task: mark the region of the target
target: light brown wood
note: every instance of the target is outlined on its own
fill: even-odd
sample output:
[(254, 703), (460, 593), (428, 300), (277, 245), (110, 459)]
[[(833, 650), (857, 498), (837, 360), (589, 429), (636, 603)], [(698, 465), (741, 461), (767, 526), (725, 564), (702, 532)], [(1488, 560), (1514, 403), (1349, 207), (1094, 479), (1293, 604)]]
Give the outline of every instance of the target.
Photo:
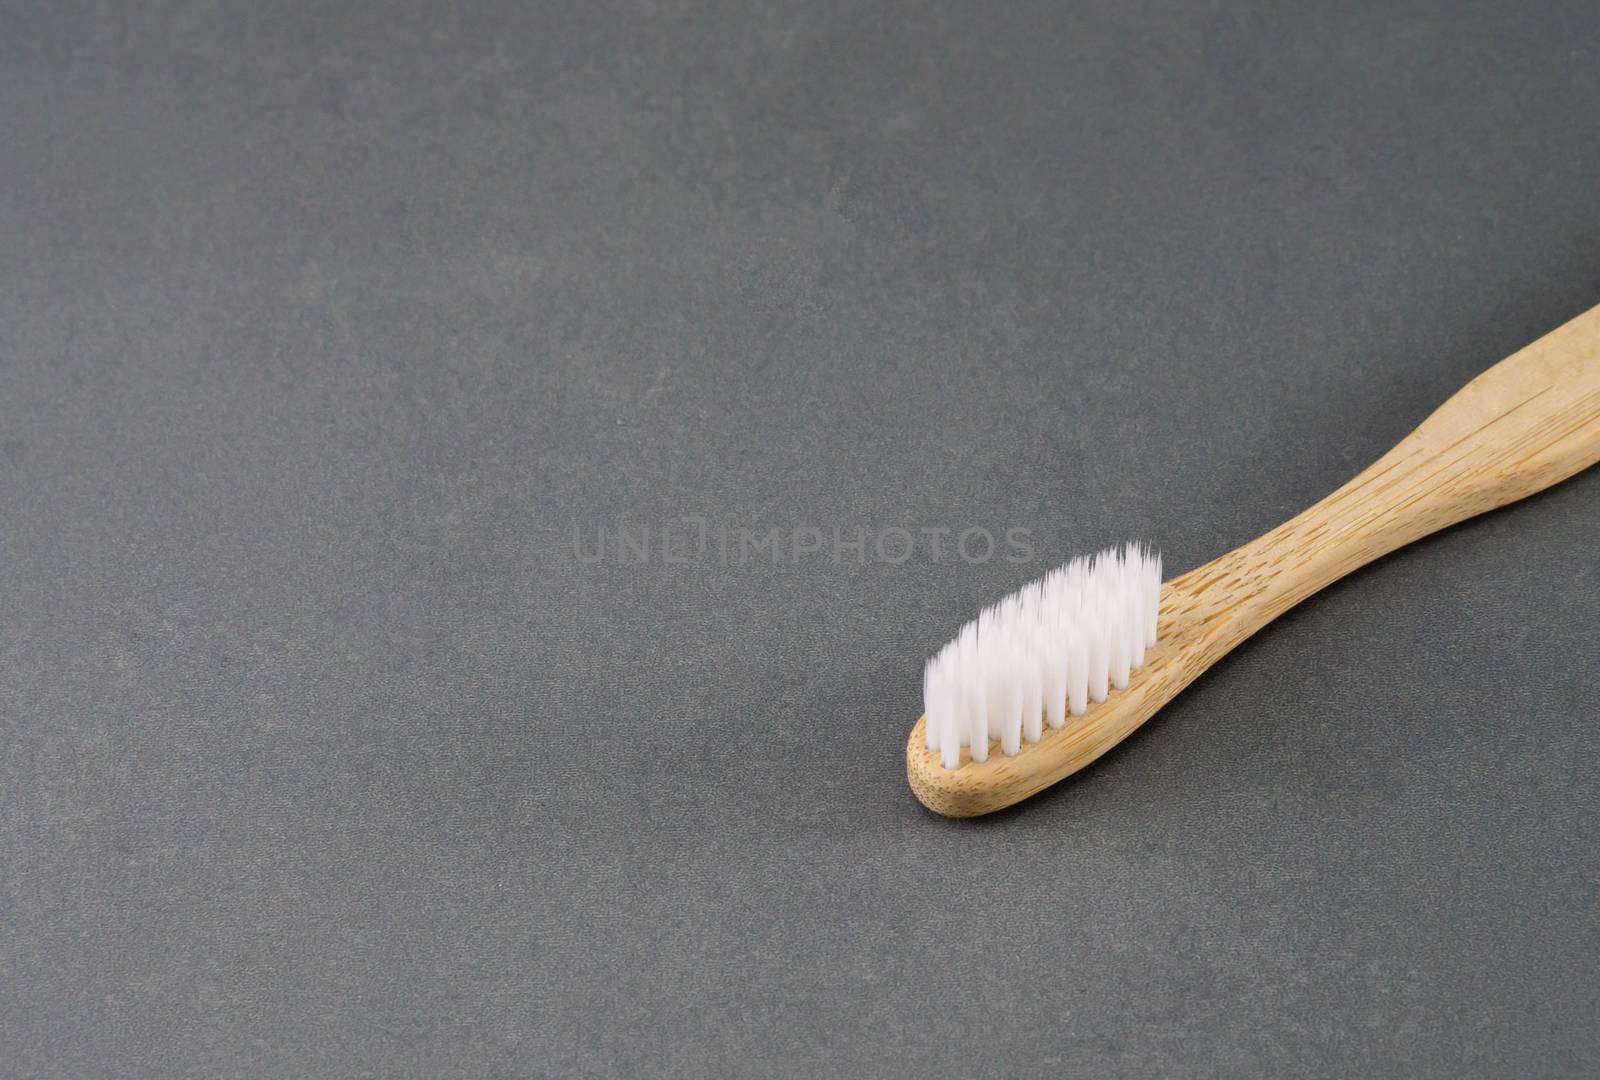
[(1334, 581), (1411, 541), (1553, 485), (1600, 460), (1600, 307), (1593, 308), (1475, 378), (1380, 460), (1311, 508), (1257, 539), (1162, 585), (1160, 640), (1128, 686), (1057, 731), (1046, 727), (1041, 741), (1008, 758), (993, 748), (986, 763), (973, 763), (964, 749), (958, 769), (948, 770), (924, 746), (924, 718), (917, 721), (906, 744), (907, 774), (912, 789), (925, 806), (951, 817), (977, 816), (1009, 806), (1080, 770), (1122, 740), (1211, 665), (1278, 615)]

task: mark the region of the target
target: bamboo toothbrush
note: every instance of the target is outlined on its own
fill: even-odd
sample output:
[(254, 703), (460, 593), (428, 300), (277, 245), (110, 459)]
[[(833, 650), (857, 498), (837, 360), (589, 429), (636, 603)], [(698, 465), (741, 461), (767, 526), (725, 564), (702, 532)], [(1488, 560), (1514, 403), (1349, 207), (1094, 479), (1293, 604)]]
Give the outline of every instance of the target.
[(1159, 559), (1135, 544), (1072, 563), (987, 610), (929, 662), (925, 678), (925, 713), (912, 730), (905, 750), (909, 784), (931, 810), (953, 817), (979, 816), (1013, 804), (1081, 769), (1121, 741), (1211, 665), (1278, 615), (1357, 568), (1425, 535), (1538, 492), (1600, 461), (1600, 307), (1593, 308), (1476, 377), (1373, 465), (1297, 517), (1211, 562), (1161, 585)]

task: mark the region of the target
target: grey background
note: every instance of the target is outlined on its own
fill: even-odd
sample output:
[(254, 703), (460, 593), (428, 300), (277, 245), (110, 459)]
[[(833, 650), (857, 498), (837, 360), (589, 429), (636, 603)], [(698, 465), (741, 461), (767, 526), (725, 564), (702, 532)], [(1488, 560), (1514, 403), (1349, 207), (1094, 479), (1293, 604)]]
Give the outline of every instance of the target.
[[(1153, 538), (1179, 572), (1246, 540), (1337, 487), (1479, 370), (1600, 300), (1600, 10), (1590, 0), (1520, 6), (1516, 5), (646, 3), (5, 5), (0, 37), (0, 1066), (5, 1077), (1595, 1076), (1600, 1070), (1597, 473), (1414, 546), (1330, 589), (1240, 649), (1102, 764), (1017, 810), (973, 824), (936, 819), (908, 795), (901, 756), (925, 656), (981, 604), (1069, 555), (1132, 536)], [(940, 561), (580, 564), (572, 538), (682, 516), (738, 528), (1027, 527), (1033, 563)]]

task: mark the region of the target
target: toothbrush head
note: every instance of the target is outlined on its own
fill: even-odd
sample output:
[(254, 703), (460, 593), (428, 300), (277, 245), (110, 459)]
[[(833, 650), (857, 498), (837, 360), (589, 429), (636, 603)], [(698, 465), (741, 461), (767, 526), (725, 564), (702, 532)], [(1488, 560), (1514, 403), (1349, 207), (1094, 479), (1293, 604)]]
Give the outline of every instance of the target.
[(924, 746), (946, 770), (957, 770), (967, 760), (986, 763), (993, 747), (1007, 757), (1019, 755), (1025, 745), (1039, 742), (1045, 729), (1061, 730), (1092, 703), (1104, 702), (1112, 689), (1127, 689), (1130, 674), (1144, 666), (1146, 650), (1157, 644), (1162, 560), (1146, 544), (1133, 542), (1071, 561), (984, 610), (927, 662), (924, 677)]

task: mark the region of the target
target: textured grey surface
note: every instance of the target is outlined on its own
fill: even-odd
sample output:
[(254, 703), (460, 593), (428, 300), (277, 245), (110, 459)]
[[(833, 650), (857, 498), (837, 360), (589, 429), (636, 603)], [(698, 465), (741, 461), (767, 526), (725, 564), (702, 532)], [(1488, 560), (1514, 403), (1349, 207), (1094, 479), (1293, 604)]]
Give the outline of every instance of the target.
[[(1065, 556), (1132, 535), (1154, 537), (1179, 571), (1240, 543), (1339, 485), (1477, 371), (1600, 299), (1600, 9), (1592, 4), (1152, 5), (1114, 1), (1068, 5), (860, 4), (6, 5), (0, 28), (0, 1066), (4, 1077), (1175, 1076), (1574, 1077), (1600, 1074), (1598, 473), (1420, 544), (1338, 585), (1246, 645), (1098, 767), (1012, 813), (961, 825), (923, 813), (904, 787), (901, 753), (925, 655), (979, 604)], [(572, 538), (687, 515), (734, 528), (1029, 528), (1034, 562), (850, 561), (579, 563)]]

